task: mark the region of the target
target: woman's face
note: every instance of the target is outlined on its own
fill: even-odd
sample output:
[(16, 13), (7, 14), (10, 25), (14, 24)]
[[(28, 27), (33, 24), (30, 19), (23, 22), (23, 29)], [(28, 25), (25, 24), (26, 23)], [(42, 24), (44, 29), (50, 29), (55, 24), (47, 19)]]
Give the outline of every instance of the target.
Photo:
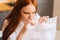
[(21, 12), (21, 19), (26, 20), (24, 21), (28, 20), (32, 20), (32, 19), (36, 13), (36, 10), (34, 5), (30, 4), (22, 8), (20, 12)]

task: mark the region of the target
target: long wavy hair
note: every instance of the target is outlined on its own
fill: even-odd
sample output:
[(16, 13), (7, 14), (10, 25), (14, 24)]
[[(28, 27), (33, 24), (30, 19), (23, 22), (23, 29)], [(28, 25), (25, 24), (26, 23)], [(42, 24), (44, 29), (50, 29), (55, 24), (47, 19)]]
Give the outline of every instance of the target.
[(36, 13), (38, 9), (38, 5), (36, 0), (17, 0), (12, 11), (11, 12), (5, 19), (6, 19), (10, 22), (9, 23), (6, 27), (3, 32), (3, 35), (2, 40), (7, 40), (8, 38), (14, 31), (18, 25), (20, 21), (21, 14), (20, 13), (21, 9), (31, 3), (35, 6), (36, 10)]

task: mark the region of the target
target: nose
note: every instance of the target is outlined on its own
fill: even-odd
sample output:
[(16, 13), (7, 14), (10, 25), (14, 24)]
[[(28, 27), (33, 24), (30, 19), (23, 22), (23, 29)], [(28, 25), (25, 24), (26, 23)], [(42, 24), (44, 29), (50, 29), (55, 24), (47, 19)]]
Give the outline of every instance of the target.
[(32, 20), (32, 15), (33, 17), (32, 13), (30, 14), (29, 15), (29, 19)]

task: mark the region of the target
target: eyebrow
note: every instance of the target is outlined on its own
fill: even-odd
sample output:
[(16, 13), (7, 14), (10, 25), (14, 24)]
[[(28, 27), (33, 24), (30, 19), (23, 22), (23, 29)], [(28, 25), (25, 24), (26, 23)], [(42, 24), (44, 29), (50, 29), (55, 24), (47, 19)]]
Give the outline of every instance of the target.
[(35, 11), (31, 13), (36, 13), (36, 11)]
[[(32, 13), (36, 13), (36, 11), (32, 12)], [(23, 12), (25, 13), (29, 13), (31, 12)]]

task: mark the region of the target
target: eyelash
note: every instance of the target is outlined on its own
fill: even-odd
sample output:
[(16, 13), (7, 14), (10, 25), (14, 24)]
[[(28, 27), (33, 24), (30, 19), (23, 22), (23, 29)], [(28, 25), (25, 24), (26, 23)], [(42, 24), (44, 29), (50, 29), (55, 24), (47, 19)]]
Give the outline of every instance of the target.
[[(36, 12), (31, 13), (34, 14), (36, 14)], [(23, 13), (26, 14), (30, 14), (28, 13)]]
[(29, 13), (25, 13), (23, 14), (27, 14)]
[(36, 14), (36, 12), (33, 12), (33, 14)]

